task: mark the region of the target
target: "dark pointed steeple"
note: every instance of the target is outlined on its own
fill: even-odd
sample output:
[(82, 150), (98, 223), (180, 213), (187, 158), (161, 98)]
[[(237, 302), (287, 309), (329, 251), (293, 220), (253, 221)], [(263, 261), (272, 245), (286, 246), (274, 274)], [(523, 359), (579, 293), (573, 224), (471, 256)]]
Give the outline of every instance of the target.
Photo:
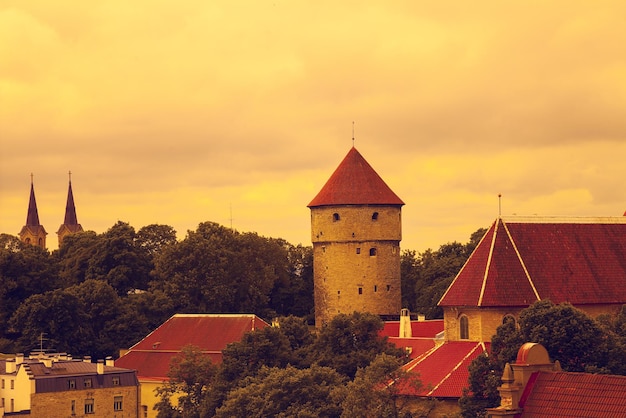
[(60, 227), (57, 232), (59, 244), (59, 248), (64, 237), (70, 234), (83, 231), (82, 226), (78, 223), (77, 218), (73, 195), (71, 180), (71, 171), (67, 174), (69, 174), (69, 180), (68, 193), (65, 213), (64, 222)]
[(30, 196), (26, 224), (19, 233), (20, 240), (25, 243), (35, 245), (45, 249), (46, 247), (45, 242), (47, 233), (41, 223), (40, 225), (34, 189), (33, 173), (31, 175), (31, 183)]

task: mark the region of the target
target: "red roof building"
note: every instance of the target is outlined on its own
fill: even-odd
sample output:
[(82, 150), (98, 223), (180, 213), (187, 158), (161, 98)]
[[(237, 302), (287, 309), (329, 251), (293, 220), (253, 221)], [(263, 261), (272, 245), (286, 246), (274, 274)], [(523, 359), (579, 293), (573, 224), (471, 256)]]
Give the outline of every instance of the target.
[(626, 217), (608, 218), (570, 218), (566, 219), (546, 218), (499, 218), (493, 224), (440, 300), (439, 305), (443, 307), (447, 340), (489, 341), (504, 316), (511, 315), (515, 318), (521, 310), (540, 300), (548, 299), (555, 303), (568, 302), (594, 316), (604, 313), (614, 313), (626, 300)]
[(222, 351), (228, 344), (239, 341), (245, 333), (267, 327), (269, 324), (253, 314), (175, 314), (143, 339), (133, 346), (116, 361), (117, 366), (136, 370), (141, 386), (143, 410), (147, 412), (149, 418), (157, 415), (152, 408), (156, 402), (154, 390), (166, 380), (170, 362), (173, 357), (180, 353), (183, 347), (189, 345), (197, 346), (215, 363), (220, 363), (222, 359)]
[(578, 417), (611, 418), (626, 417), (626, 376), (563, 372), (558, 363), (551, 363), (547, 352), (542, 345), (534, 343), (526, 343), (520, 349), (515, 363), (506, 365), (499, 390), (501, 397), (501, 406), (487, 410), (487, 417), (543, 418)]

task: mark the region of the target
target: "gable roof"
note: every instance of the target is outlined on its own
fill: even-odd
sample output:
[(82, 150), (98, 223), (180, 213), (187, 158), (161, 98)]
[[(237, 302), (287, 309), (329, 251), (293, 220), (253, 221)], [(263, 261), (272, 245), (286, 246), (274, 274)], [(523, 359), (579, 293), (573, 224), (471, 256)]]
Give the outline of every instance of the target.
[(547, 372), (542, 371), (533, 373), (521, 397), (519, 404), (523, 411), (521, 417), (526, 418), (541, 417), (545, 418), (570, 416), (571, 417), (590, 417), (603, 418), (626, 417), (626, 376), (604, 375), (597, 374), (562, 372)]
[(626, 217), (609, 218), (523, 218), (497, 219), (492, 225), (439, 302), (439, 306), (476, 306), (487, 307), (510, 306), (526, 307), (539, 300), (548, 299), (555, 303), (569, 302), (575, 305), (598, 304), (626, 304)]
[(200, 348), (204, 354), (209, 355), (214, 363), (219, 363), (222, 359), (222, 351), (229, 343), (240, 341), (246, 332), (267, 327), (269, 324), (253, 314), (176, 314), (171, 317), (147, 336), (132, 347), (115, 362), (117, 366), (137, 370), (139, 378), (166, 379), (171, 358), (180, 352), (184, 346), (191, 344)]
[(430, 351), (403, 366), (405, 371), (417, 373), (422, 385), (419, 391), (409, 386), (403, 386), (400, 390), (401, 395), (412, 396), (442, 398), (461, 398), (464, 388), (468, 386), (469, 368), (470, 363), (481, 354), (488, 351), (490, 347), (489, 343), (458, 341), (450, 341), (436, 347)]
[(308, 207), (343, 205), (404, 205), (404, 203), (389, 187), (357, 150), (352, 147), (316, 197), (309, 203)]

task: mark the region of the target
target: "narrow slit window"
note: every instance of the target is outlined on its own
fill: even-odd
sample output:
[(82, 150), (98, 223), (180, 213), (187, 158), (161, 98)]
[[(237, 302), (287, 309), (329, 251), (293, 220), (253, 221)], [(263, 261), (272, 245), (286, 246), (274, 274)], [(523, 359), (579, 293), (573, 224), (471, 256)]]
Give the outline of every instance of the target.
[(335, 222), (340, 220), (340, 215), (337, 213), (333, 213), (333, 221)]
[(378, 219), (379, 214), (378, 212), (374, 212), (372, 215), (372, 221), (377, 221)]
[(469, 321), (467, 316), (464, 315), (460, 317), (460, 339), (465, 340), (469, 339)]

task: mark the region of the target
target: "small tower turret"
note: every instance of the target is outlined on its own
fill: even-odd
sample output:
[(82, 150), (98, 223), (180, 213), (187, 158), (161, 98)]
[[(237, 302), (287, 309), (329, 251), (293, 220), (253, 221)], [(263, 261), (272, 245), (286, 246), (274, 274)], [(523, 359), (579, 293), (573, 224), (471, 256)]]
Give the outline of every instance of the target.
[(25, 243), (37, 246), (43, 249), (46, 249), (46, 237), (47, 233), (44, 228), (39, 222), (38, 210), (35, 197), (33, 175), (31, 173), (31, 186), (29, 203), (26, 224), (22, 228), (19, 234), (20, 240)]

